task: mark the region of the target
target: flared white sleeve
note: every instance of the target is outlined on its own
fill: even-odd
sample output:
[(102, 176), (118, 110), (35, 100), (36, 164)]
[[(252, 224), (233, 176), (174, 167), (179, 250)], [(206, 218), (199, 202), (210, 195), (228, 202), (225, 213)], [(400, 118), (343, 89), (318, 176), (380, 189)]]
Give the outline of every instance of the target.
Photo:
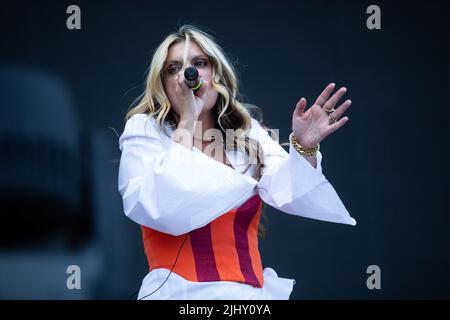
[(271, 138), (266, 131), (256, 120), (252, 119), (252, 125), (256, 128), (255, 132), (265, 154), (264, 159), (265, 166), (262, 176), (257, 185), (257, 189), (262, 200), (271, 206), (283, 212), (290, 214), (319, 220), (352, 225), (356, 225), (356, 221), (350, 215), (333, 187), (323, 174), (321, 165), (322, 159), (322, 155), (319, 151), (317, 155), (317, 167), (315, 168), (290, 145), (289, 148), (289, 153), (284, 150), (279, 143)]
[(139, 224), (173, 235), (180, 235), (201, 227), (207, 224), (240, 203), (254, 192), (257, 181), (239, 173), (227, 166), (209, 157), (196, 148), (189, 149), (169, 139), (164, 140), (155, 120), (142, 114), (138, 114), (131, 117), (126, 123), (124, 131), (119, 140), (119, 147), (122, 152), (120, 161), (118, 181), (118, 188), (123, 200), (123, 205), (126, 216)]

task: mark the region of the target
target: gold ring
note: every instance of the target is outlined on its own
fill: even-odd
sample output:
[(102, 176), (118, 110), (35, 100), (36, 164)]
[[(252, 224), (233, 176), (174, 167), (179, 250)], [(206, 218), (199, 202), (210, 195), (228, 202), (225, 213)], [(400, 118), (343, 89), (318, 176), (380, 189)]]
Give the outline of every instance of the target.
[(328, 109), (327, 109), (323, 107), (322, 108), (323, 110), (329, 114), (333, 113), (335, 110), (334, 108)]

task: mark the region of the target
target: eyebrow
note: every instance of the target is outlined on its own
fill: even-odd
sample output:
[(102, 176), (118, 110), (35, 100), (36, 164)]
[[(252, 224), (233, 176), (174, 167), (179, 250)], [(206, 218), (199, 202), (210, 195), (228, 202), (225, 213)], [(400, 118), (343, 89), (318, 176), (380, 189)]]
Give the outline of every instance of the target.
[[(191, 61), (201, 58), (205, 58), (208, 59), (208, 57), (206, 55), (202, 54), (203, 55), (196, 56), (191, 59)], [(169, 60), (164, 64), (176, 63), (180, 64), (183, 62), (179, 60)]]

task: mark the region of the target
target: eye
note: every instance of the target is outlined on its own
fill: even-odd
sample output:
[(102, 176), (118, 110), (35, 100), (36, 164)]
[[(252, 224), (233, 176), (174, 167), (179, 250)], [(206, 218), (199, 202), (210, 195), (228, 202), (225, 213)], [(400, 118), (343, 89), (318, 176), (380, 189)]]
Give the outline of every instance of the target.
[(207, 61), (202, 59), (203, 60), (199, 60), (195, 62), (195, 66), (199, 66), (202, 67), (200, 66), (205, 66), (209, 63)]
[(175, 65), (171, 65), (167, 68), (167, 72), (170, 74), (174, 74), (176, 73), (180, 70), (179, 66)]

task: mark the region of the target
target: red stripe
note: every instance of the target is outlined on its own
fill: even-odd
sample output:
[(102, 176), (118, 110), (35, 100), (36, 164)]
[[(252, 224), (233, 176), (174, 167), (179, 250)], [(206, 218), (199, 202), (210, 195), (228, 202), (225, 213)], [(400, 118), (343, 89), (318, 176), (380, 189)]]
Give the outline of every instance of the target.
[(247, 283), (257, 287), (261, 287), (252, 265), (250, 253), (249, 244), (247, 233), (249, 226), (259, 207), (261, 200), (258, 194), (256, 194), (237, 209), (237, 211), (234, 223), (235, 243), (239, 259), (240, 267), (242, 273)]
[(216, 264), (212, 245), (211, 230), (211, 226), (210, 224), (190, 232), (190, 236), (191, 244), (195, 262), (197, 277), (199, 282), (208, 281), (219, 281), (220, 279)]

